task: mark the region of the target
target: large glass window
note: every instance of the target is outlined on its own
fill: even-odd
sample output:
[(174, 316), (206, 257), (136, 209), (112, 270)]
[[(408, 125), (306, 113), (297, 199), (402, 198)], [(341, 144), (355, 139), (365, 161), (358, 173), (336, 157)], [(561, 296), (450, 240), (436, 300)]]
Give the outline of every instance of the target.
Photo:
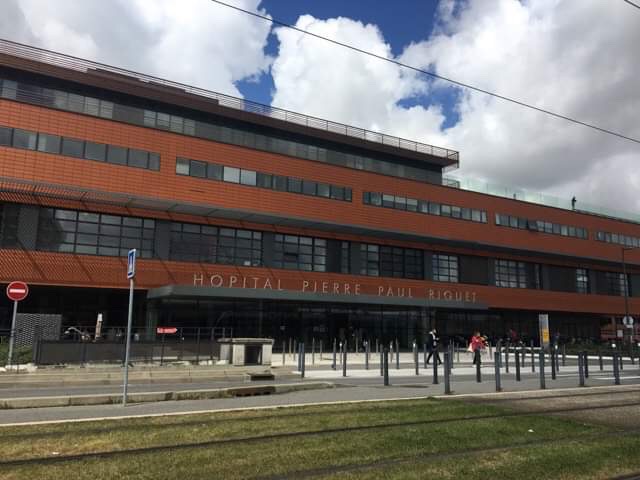
[(433, 276), (434, 281), (457, 283), (459, 281), (458, 262), (458, 257), (454, 255), (437, 254), (433, 254), (432, 258)]
[(155, 220), (99, 213), (61, 209), (45, 208), (40, 211), (36, 248), (39, 250), (109, 256), (125, 256), (130, 249), (136, 248), (140, 256), (144, 258), (150, 258), (154, 256), (153, 243), (155, 228)]
[(276, 268), (280, 268), (310, 271), (326, 271), (327, 244), (325, 239), (292, 235), (275, 234), (275, 237), (273, 261)]
[(59, 136), (40, 133), (38, 136), (38, 151), (55, 154), (59, 154), (61, 146), (61, 139)]
[(389, 277), (419, 279), (423, 279), (424, 275), (423, 254), (422, 250), (384, 245), (384, 246), (363, 243), (360, 245), (361, 265), (361, 269), (360, 274), (365, 275)]
[(607, 292), (608, 295), (624, 296), (625, 288), (625, 279), (623, 273), (615, 272), (605, 272), (605, 277)]
[(174, 260), (209, 263), (227, 264), (245, 266), (262, 266), (262, 236), (261, 232), (231, 228), (175, 222), (171, 224), (170, 258)]
[(19, 129), (14, 129), (13, 136), (13, 147), (22, 149), (35, 150), (37, 142), (37, 133)]
[(68, 138), (63, 138), (62, 145), (62, 155), (69, 156), (77, 158), (84, 158), (84, 141), (80, 140)]
[(497, 260), (495, 262), (495, 282), (497, 287), (516, 288), (527, 288), (527, 283), (526, 264), (523, 262), (508, 260)]
[(589, 279), (587, 269), (581, 268), (576, 268), (576, 291), (579, 293), (589, 293)]
[(342, 241), (341, 244), (340, 272), (346, 274), (351, 273), (351, 246), (350, 242), (346, 241)]
[(380, 265), (379, 245), (367, 244), (360, 244), (361, 264), (360, 273), (361, 275), (378, 276), (380, 275), (380, 270), (379, 263)]

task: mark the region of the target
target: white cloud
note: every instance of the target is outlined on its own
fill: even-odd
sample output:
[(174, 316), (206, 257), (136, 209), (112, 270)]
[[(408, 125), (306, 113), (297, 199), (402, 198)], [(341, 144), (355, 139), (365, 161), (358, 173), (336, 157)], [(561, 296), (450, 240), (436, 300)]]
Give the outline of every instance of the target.
[[(455, 106), (460, 115), (460, 123), (444, 131), (438, 106), (404, 108), (399, 102), (420, 93), (428, 95), (439, 89), (452, 88), (449, 84), (416, 76), (393, 65), (284, 29), (275, 29), (281, 47), (272, 69), (275, 88), (274, 105), (459, 150), (461, 154), (462, 175), (485, 178), (507, 185), (540, 190), (627, 210), (640, 207), (635, 161), (638, 145), (537, 113), (479, 93), (462, 91)], [(640, 13), (622, 3), (549, 0), (470, 0), (466, 3), (444, 0), (440, 4), (437, 28), (428, 39), (408, 46), (399, 59), (409, 64), (436, 70), (439, 74), (639, 138), (640, 124), (636, 119), (640, 106), (636, 80), (640, 77), (637, 47), (640, 43)], [(343, 18), (319, 20), (306, 15), (299, 18), (296, 26), (391, 58), (390, 50), (378, 28)]]
[[(263, 51), (270, 29), (269, 24), (206, 0), (192, 0), (181, 2), (173, 0), (85, 0), (81, 1), (73, 0), (4, 0), (10, 7), (0, 24), (4, 38), (36, 45), (53, 50), (163, 77), (237, 96), (242, 96), (233, 83), (240, 80), (257, 76), (267, 71), (271, 60)], [(256, 12), (260, 0), (236, 0), (237, 5)]]
[[(405, 109), (397, 103), (426, 92), (428, 85), (413, 74), (397, 66), (285, 28), (278, 28), (274, 31), (280, 43), (278, 55), (272, 66), (272, 74), (275, 88), (272, 105), (348, 124), (412, 139), (419, 140), (434, 139), (444, 118), (439, 107), (424, 108), (420, 106)], [(345, 18), (319, 20), (309, 15), (303, 15), (296, 22), (297, 27), (364, 49), (388, 58), (392, 58), (391, 50), (377, 27)]]

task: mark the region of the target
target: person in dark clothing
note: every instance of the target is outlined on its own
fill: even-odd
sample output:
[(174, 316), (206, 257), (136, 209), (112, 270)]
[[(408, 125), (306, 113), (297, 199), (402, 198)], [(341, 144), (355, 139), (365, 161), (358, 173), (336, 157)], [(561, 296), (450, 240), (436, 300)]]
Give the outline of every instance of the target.
[(435, 361), (439, 364), (443, 363), (442, 362), (439, 356), (438, 347), (438, 343), (439, 339), (435, 327), (427, 334), (427, 348), (428, 354), (426, 364), (429, 364), (429, 361), (435, 353)]

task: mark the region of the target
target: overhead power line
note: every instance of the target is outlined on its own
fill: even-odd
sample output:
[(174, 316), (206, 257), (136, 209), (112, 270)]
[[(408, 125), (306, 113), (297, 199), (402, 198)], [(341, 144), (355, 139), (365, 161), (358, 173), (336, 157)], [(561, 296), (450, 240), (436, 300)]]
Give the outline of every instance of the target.
[(287, 23), (217, 0), (211, 0), (212, 2), (238, 11), (246, 14), (298, 32), (357, 52), (372, 57), (376, 58), (419, 73), (474, 91), (542, 113), (607, 134), (636, 143), (640, 144), (640, 139), (635, 138), (589, 123), (546, 109), (532, 105), (514, 98), (502, 95), (456, 80), (394, 60), (324, 36), (316, 34)]
[(629, 0), (622, 0), (625, 2), (635, 7), (636, 8), (640, 9), (640, 5), (637, 4)]

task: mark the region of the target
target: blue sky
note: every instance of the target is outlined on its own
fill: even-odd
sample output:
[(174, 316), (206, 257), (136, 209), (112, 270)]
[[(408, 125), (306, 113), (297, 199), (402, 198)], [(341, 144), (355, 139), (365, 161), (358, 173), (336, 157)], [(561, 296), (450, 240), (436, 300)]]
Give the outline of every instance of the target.
[[(388, 1), (344, 0), (265, 0), (260, 3), (260, 8), (266, 9), (273, 18), (289, 24), (295, 24), (299, 16), (307, 14), (322, 20), (331, 18), (344, 17), (364, 23), (377, 25), (386, 41), (391, 47), (394, 56), (399, 56), (407, 45), (427, 39), (432, 31), (438, 5), (438, 0), (402, 0), (395, 2)], [(458, 115), (453, 109), (457, 92), (453, 89), (439, 89), (426, 97), (422, 96), (403, 99), (399, 104), (405, 108), (417, 105), (441, 104), (447, 119), (443, 127), (450, 127), (458, 121)], [(236, 83), (244, 98), (265, 104), (271, 104), (274, 86), (271, 74), (265, 73), (257, 80), (244, 80)], [(278, 40), (272, 32), (269, 36), (265, 52), (274, 57), (278, 54)]]

